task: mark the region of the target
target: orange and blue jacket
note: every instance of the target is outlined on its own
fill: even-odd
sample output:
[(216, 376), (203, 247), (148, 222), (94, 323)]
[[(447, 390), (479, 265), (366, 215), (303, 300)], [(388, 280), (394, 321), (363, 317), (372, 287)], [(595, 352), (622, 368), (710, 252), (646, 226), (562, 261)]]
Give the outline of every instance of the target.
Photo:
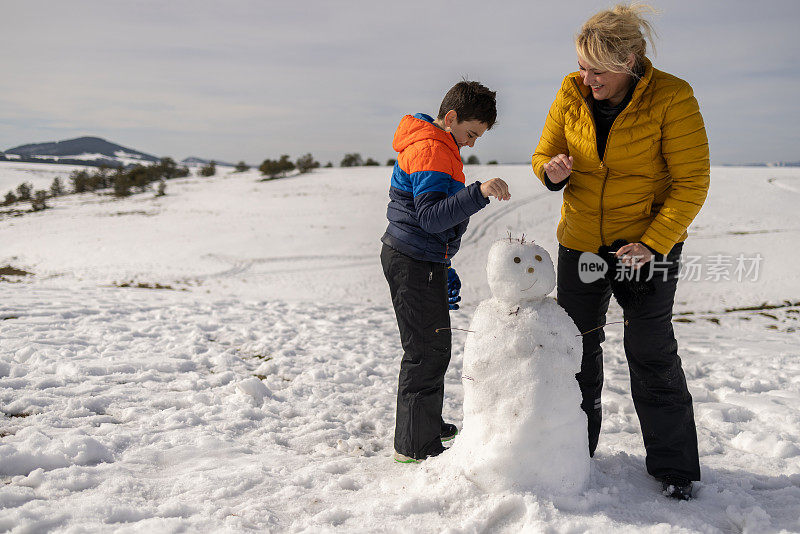
[(434, 125), (431, 116), (422, 113), (403, 117), (394, 136), (393, 147), (398, 155), (392, 174), (387, 215), (389, 223), (381, 242), (417, 260), (446, 263), (459, 249), (461, 238), (466, 230), (470, 216), (490, 203), (480, 192), (480, 181), (466, 186), (459, 149), (452, 135)]

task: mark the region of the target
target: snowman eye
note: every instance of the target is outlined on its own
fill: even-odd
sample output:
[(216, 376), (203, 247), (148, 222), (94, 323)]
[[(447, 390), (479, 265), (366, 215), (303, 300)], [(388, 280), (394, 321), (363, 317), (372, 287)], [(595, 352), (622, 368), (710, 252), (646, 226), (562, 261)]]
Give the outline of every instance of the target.
[(529, 267), (528, 269), (528, 273), (532, 273), (534, 272), (534, 268), (533, 267)]
[(514, 257), (514, 260), (512, 260), (516, 263), (520, 263), (521, 262), (521, 258), (519, 257)]
[(536, 260), (540, 262), (542, 261), (542, 257), (540, 255), (536, 255), (535, 258)]

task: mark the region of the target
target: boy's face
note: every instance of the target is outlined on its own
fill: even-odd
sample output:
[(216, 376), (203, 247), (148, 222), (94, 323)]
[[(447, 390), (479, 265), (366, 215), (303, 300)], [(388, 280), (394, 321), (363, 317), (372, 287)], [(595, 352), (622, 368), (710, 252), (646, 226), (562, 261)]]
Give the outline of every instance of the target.
[(484, 134), (488, 128), (487, 124), (476, 120), (462, 121), (458, 121), (455, 109), (447, 113), (444, 119), (445, 126), (450, 128), (453, 135), (459, 148), (466, 146), (473, 147), (476, 140)]

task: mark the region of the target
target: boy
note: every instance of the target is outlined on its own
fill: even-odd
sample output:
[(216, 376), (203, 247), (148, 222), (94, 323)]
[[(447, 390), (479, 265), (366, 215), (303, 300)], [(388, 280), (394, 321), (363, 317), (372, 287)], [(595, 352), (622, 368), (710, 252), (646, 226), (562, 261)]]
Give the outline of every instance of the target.
[[(451, 339), (448, 303), (448, 268), (450, 259), (458, 250), (470, 216), (489, 204), (489, 195), (503, 201), (510, 199), (507, 183), (498, 178), (466, 185), (459, 149), (464, 146), (472, 147), (477, 139), (494, 125), (496, 118), (495, 93), (478, 82), (461, 81), (449, 90), (442, 101), (437, 119), (424, 114), (408, 115), (402, 119), (394, 137), (393, 147), (398, 153), (391, 180), (387, 213), (389, 225), (382, 239), (381, 263), (388, 282), (401, 336), (401, 343), (404, 351), (399, 378), (394, 444), (396, 461), (404, 463), (417, 462), (445, 451), (441, 441), (451, 439), (458, 433), (455, 425), (444, 423), (442, 415), (444, 377), (451, 355)], [(454, 283), (450, 303), (457, 302), (457, 287)], [(458, 280), (451, 268), (451, 279)]]

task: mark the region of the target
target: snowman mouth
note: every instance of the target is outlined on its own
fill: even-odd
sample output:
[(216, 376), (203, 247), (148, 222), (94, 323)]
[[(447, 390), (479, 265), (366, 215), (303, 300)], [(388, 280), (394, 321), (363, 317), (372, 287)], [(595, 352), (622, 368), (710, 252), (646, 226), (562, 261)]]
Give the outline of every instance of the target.
[(531, 289), (538, 281), (539, 280), (535, 281), (534, 282), (531, 286), (526, 289), (520, 290), (522, 291), (526, 291)]

